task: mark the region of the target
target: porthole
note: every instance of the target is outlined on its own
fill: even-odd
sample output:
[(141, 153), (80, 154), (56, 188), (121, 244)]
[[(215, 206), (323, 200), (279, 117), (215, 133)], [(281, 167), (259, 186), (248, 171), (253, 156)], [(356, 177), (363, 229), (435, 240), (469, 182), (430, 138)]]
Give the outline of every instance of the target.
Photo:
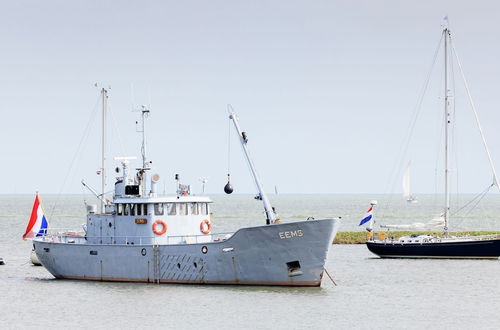
[(145, 248), (142, 248), (141, 253), (142, 256), (146, 256), (147, 252)]
[(203, 246), (201, 249), (202, 253), (205, 254), (209, 251), (208, 250), (207, 246)]

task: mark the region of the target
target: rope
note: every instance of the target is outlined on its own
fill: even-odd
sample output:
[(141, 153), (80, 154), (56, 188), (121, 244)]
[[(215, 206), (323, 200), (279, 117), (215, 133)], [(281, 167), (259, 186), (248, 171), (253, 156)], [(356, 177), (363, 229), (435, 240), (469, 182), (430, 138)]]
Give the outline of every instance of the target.
[[(479, 204), (486, 195), (489, 190), (489, 189), (485, 192), (469, 210), (465, 215), (469, 215)], [(489, 188), (490, 188), (494, 185), (490, 185), (490, 186)]]
[(121, 149), (122, 155), (125, 155), (125, 150), (124, 145), (121, 134), (120, 133), (119, 127), (117, 126), (117, 122), (114, 116), (114, 111), (113, 113), (112, 108), (110, 103), (108, 100), (107, 113), (110, 115), (112, 124), (112, 128), (115, 133), (116, 131), (116, 135), (118, 139), (118, 143), (119, 143)]
[[(458, 131), (457, 133), (458, 127), (456, 124), (457, 122), (456, 99), (456, 86), (454, 66), (452, 60), (450, 60), (451, 81), (452, 99), (453, 104), (452, 109), (452, 117), (450, 120), (452, 121), (451, 130), (451, 149), (453, 153), (455, 172), (455, 183), (456, 197), (457, 195), (456, 202), (456, 206), (458, 209), (459, 202), (458, 198), (459, 192), (459, 182), (458, 167), (459, 169), (458, 161), (459, 159), (458, 154), (458, 150), (455, 146), (457, 145), (457, 136), (459, 136)], [(453, 187), (453, 182), (454, 181), (450, 180), (450, 195)]]
[(231, 167), (231, 119), (228, 119), (227, 124), (227, 174), (229, 175)]
[(451, 36), (450, 38), (450, 43), (454, 54), (456, 58), (464, 84), (469, 100), (472, 109), (474, 114), (479, 131), (482, 139), (483, 145), (487, 154), (493, 174), (493, 184), (500, 190), (496, 173), (492, 158), (489, 151), (484, 134), (483, 133), (482, 129), (476, 109), (469, 89), (468, 84), (463, 71), (462, 66), (455, 48), (453, 43), (451, 41)]
[[(440, 156), (444, 147), (444, 139), (441, 139), (442, 136), (444, 136), (444, 131), (446, 123), (442, 125), (440, 125), (440, 131), (438, 136), (440, 137), (440, 141), (436, 146), (436, 154), (434, 172), (434, 189), (433, 208), (436, 208), (439, 188), (438, 175), (439, 177), (439, 170), (438, 172)], [(441, 123), (445, 123), (445, 116), (447, 116), (443, 113), (440, 121)]]
[(335, 286), (337, 286), (336, 282), (334, 281), (332, 277), (329, 273), (325, 267), (324, 270), (327, 275)]
[(88, 122), (79, 143), (69, 167), (64, 178), (63, 182), (57, 195), (56, 199), (50, 212), (49, 219), (53, 216), (55, 208), (56, 208), (60, 199), (63, 190), (66, 184), (68, 178), (75, 163), (77, 158), (80, 154), (80, 150), (85, 143), (89, 136), (90, 129), (95, 119), (98, 106), (100, 99), (99, 95), (95, 104)]
[[(405, 160), (405, 156), (408, 150), (408, 147), (414, 132), (415, 125), (419, 117), (422, 107), (423, 100), (427, 90), (429, 84), (430, 78), (434, 68), (444, 35), (443, 33), (440, 38), (437, 46), (435, 50), (432, 62), (424, 83), (417, 99), (417, 103), (412, 113), (411, 120), (406, 131), (408, 132), (407, 136), (403, 141), (399, 149), (398, 154), (398, 160), (391, 171), (394, 175), (392, 179), (393, 180), (389, 180), (389, 187), (385, 191), (393, 191), (397, 180), (400, 175), (401, 171), (396, 169), (401, 169)], [(393, 194), (392, 193), (387, 204), (389, 208), (391, 203)], [(379, 207), (380, 211), (383, 208)]]
[(460, 211), (464, 209), (471, 204), (477, 199), (479, 198), (479, 199), (474, 205), (467, 213), (468, 214), (474, 209), (489, 191), (494, 184), (490, 184), (487, 188), (477, 195), (472, 199), (460, 208), (450, 215), (453, 215), (451, 216), (457, 215)]
[[(228, 118), (228, 154), (227, 165), (228, 171), (227, 169), (228, 178), (230, 174), (230, 162), (231, 156), (230, 158), (231, 152), (231, 140), (230, 136), (231, 132), (231, 120), (232, 119)], [(233, 110), (231, 105), (229, 103), (228, 106), (228, 110)]]

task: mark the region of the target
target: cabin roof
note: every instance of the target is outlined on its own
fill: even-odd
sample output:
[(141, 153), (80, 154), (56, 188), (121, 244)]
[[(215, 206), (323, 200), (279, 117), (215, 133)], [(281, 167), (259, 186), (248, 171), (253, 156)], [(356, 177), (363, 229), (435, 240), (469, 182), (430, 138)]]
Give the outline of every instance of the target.
[(114, 199), (114, 203), (180, 203), (193, 202), (208, 203), (212, 203), (212, 201), (209, 197), (205, 196), (163, 196), (161, 197), (130, 197), (122, 198), (122, 197)]

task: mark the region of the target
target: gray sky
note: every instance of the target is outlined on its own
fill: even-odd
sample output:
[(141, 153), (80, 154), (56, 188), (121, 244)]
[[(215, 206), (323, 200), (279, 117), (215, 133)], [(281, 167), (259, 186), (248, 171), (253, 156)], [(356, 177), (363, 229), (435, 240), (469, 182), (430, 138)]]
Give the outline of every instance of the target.
[[(500, 88), (500, 11), (497, 1), (149, 1), (61, 1), (2, 1), (0, 13), (0, 35), (2, 43), (0, 87), (3, 125), (0, 131), (3, 181), (0, 193), (31, 193), (37, 190), (43, 193), (80, 193), (82, 177), (97, 188), (99, 179), (95, 171), (100, 165), (100, 116), (94, 115), (99, 94), (93, 83), (111, 86), (110, 103), (113, 118), (110, 156), (139, 155), (139, 134), (134, 132), (138, 113), (132, 112), (133, 105), (150, 104), (148, 152), (155, 169), (165, 181), (168, 192), (173, 192), (173, 174), (178, 173), (199, 192), (199, 176), (210, 177), (207, 192), (222, 193), (227, 169), (227, 145), (228, 125), (226, 104), (231, 103), (239, 114), (243, 130), (248, 132), (254, 161), (268, 191), (277, 186), (282, 193), (366, 193), (401, 192), (401, 166), (397, 166), (398, 152), (440, 36), (443, 15), (449, 16), (456, 47), (461, 58), (494, 160), (500, 165), (499, 101), (497, 96)], [(415, 192), (435, 192), (437, 179), (435, 173), (438, 151), (442, 112), (442, 82), (440, 61), (433, 77), (406, 161), (412, 159)], [(461, 103), (456, 139), (465, 146), (454, 154), (457, 164), (460, 192), (479, 192), (490, 182), (490, 170), (476, 128), (457, 78), (457, 114)], [(254, 187), (235, 135), (231, 130), (231, 163), (233, 183), (238, 193), (254, 192)], [(90, 118), (94, 118), (88, 138), (70, 167)], [(391, 189), (391, 176), (396, 183)]]

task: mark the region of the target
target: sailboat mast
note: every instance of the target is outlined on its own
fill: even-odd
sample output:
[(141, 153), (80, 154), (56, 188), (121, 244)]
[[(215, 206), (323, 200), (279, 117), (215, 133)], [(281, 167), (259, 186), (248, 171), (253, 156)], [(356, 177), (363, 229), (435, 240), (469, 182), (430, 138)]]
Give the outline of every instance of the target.
[(450, 123), (449, 102), (448, 79), (448, 48), (449, 30), (446, 25), (443, 32), (444, 34), (444, 76), (444, 89), (445, 95), (444, 100), (445, 104), (444, 108), (445, 112), (445, 153), (444, 157), (445, 173), (445, 200), (444, 223), (444, 233), (447, 238), (448, 234), (448, 230), (449, 212), (450, 207), (449, 184), (449, 127)]
[(102, 103), (102, 154), (101, 177), (101, 213), (105, 213), (105, 200), (104, 196), (106, 187), (106, 169), (105, 165), (106, 157), (105, 159), (106, 145), (106, 120), (107, 100), (108, 96), (107, 93), (108, 91), (104, 88), (101, 89)]

